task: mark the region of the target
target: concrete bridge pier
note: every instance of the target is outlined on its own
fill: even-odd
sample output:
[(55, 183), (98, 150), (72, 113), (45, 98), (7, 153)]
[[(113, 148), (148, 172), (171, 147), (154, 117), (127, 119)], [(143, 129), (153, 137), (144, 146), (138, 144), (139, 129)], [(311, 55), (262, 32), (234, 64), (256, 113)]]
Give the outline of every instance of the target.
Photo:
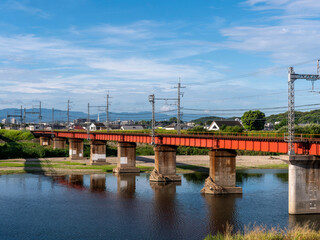
[(162, 145), (158, 145), (154, 147), (155, 157), (155, 167), (153, 171), (150, 176), (150, 181), (159, 182), (167, 182), (176, 181), (180, 182), (181, 180), (181, 176), (177, 175), (176, 172), (176, 146)]
[(114, 174), (115, 173), (139, 173), (140, 169), (136, 167), (136, 143), (132, 142), (118, 142), (118, 153), (119, 162), (117, 166), (117, 168), (113, 169)]
[(40, 145), (43, 146), (50, 146), (52, 141), (50, 137), (40, 137)]
[(236, 187), (236, 150), (216, 149), (212, 149), (209, 153), (209, 164), (210, 168), (209, 173), (209, 177), (206, 179), (204, 188), (200, 191), (203, 193), (208, 194), (225, 194), (238, 193), (242, 193), (242, 187)]
[(293, 156), (289, 156), (289, 214), (320, 214), (320, 156), (300, 155), (295, 155)]
[(66, 139), (64, 138), (55, 137), (54, 139), (53, 137), (53, 148), (56, 149), (65, 149), (66, 147)]
[(90, 143), (90, 165), (105, 165), (106, 163), (106, 142), (102, 141), (100, 141), (92, 140)]
[(83, 140), (81, 139), (76, 139), (70, 138), (69, 141), (69, 156), (70, 160), (82, 160), (84, 159), (83, 154), (83, 148), (84, 148), (83, 144)]

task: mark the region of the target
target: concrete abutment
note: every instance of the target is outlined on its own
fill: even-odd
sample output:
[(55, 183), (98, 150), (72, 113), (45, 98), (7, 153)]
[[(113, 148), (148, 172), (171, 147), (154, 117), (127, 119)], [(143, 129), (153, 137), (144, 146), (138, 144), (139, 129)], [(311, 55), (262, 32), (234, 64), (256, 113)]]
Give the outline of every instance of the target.
[(138, 173), (140, 172), (139, 168), (136, 167), (136, 143), (130, 142), (118, 142), (118, 153), (117, 153), (119, 161), (117, 168), (113, 169), (114, 174), (115, 173)]
[(293, 156), (289, 156), (289, 214), (320, 214), (320, 156), (295, 155)]
[(236, 150), (217, 149), (213, 149), (209, 151), (209, 166), (210, 168), (209, 173), (209, 177), (206, 179), (204, 188), (200, 191), (203, 193), (208, 194), (225, 194), (238, 193), (242, 193), (242, 187), (236, 187)]
[(150, 181), (159, 182), (167, 182), (176, 181), (180, 182), (181, 180), (181, 176), (177, 175), (176, 172), (176, 146), (166, 145), (158, 145), (154, 147), (155, 157), (155, 167), (153, 171), (150, 176)]

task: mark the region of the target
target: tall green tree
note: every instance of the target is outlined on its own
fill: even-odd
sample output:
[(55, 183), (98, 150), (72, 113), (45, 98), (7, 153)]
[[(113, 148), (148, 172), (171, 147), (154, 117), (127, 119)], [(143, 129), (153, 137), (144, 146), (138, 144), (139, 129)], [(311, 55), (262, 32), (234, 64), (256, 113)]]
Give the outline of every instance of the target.
[(251, 111), (252, 110), (245, 112), (241, 118), (242, 123), (245, 128), (249, 130), (262, 130), (266, 121), (265, 114), (259, 110)]

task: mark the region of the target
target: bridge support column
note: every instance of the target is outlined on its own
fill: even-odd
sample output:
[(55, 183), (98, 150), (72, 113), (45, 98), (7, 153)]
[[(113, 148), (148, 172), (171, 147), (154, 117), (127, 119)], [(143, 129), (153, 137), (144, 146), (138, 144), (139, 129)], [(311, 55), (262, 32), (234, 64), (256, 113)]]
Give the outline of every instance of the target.
[(106, 163), (106, 142), (102, 141), (98, 141), (92, 140), (90, 143), (90, 165), (105, 165)]
[(236, 187), (236, 153), (234, 150), (218, 149), (213, 149), (215, 150), (210, 150), (209, 154), (210, 162), (209, 164), (210, 168), (209, 173), (209, 177), (206, 179), (204, 188), (200, 191), (203, 193), (210, 194), (223, 194), (238, 193), (242, 193), (242, 187)]
[(320, 156), (295, 155), (293, 156), (289, 156), (289, 214), (320, 214)]
[(50, 146), (51, 144), (51, 138), (49, 137), (40, 137), (40, 145), (43, 146)]
[(56, 149), (65, 149), (66, 147), (66, 140), (65, 138), (61, 138), (55, 137), (57, 138), (53, 138), (53, 148)]
[(119, 162), (117, 166), (117, 168), (113, 169), (114, 174), (115, 173), (138, 173), (140, 172), (139, 168), (136, 167), (136, 143), (130, 142), (118, 142), (118, 154)]
[(158, 145), (154, 147), (155, 157), (155, 167), (153, 171), (150, 176), (150, 181), (161, 182), (181, 181), (181, 176), (177, 175), (176, 174), (176, 146), (162, 145)]
[(73, 138), (69, 139), (69, 156), (70, 160), (81, 160), (86, 159), (83, 156), (83, 140), (81, 139), (71, 139)]

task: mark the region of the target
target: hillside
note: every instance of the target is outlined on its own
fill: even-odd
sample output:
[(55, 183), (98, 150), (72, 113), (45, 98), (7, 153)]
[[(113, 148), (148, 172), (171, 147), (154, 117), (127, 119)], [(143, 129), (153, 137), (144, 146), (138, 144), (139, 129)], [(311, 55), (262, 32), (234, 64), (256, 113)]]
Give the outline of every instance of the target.
[(215, 116), (209, 116), (207, 117), (203, 117), (193, 120), (193, 122), (195, 122), (197, 124), (206, 124), (207, 122), (211, 122), (217, 120), (234, 120), (235, 118), (239, 118), (241, 117), (236, 117), (226, 118)]
[[(306, 123), (320, 123), (320, 110), (314, 110), (310, 111), (304, 112), (296, 111), (295, 113), (295, 117), (297, 125), (299, 123), (303, 124)], [(280, 122), (287, 119), (287, 112), (284, 113), (276, 114), (266, 117), (267, 122), (271, 122), (273, 123), (278, 121)]]

